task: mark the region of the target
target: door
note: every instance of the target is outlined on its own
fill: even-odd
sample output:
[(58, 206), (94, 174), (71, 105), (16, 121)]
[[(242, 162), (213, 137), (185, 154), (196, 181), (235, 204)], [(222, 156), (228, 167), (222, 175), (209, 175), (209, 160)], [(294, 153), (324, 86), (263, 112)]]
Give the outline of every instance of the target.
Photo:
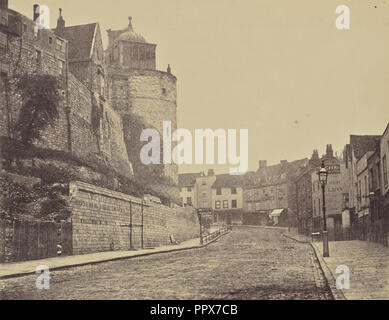
[(231, 225), (232, 223), (232, 218), (231, 214), (228, 214), (226, 220), (227, 221), (227, 225)]

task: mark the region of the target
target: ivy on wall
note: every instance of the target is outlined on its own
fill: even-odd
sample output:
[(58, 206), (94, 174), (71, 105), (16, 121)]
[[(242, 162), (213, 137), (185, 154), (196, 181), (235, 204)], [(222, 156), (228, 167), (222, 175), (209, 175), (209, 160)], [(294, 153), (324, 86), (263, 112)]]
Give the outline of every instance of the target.
[(58, 105), (61, 98), (59, 94), (61, 87), (57, 78), (50, 75), (26, 74), (22, 74), (16, 79), (15, 84), (16, 92), (21, 95), (22, 103), (18, 119), (15, 125), (15, 129), (18, 134), (21, 141), (25, 144), (31, 143), (33, 141), (41, 138), (41, 133), (49, 126), (54, 126), (59, 116)]

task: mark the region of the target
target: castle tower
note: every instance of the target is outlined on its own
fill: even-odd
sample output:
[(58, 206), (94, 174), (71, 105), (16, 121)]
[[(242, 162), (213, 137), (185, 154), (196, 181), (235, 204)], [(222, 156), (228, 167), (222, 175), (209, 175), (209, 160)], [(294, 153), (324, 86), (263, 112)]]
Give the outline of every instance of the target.
[[(177, 99), (176, 78), (172, 73), (169, 65), (167, 72), (156, 70), (156, 44), (148, 43), (143, 36), (135, 32), (133, 27), (132, 18), (129, 16), (129, 22), (127, 27), (122, 30), (107, 30), (108, 36), (108, 48), (106, 51), (106, 64), (108, 68), (109, 94), (109, 99), (114, 109), (123, 117), (131, 113), (135, 114), (142, 117), (146, 123), (157, 129), (162, 137), (163, 135), (163, 121), (171, 121), (173, 133), (177, 128)], [(175, 183), (178, 183), (178, 170), (177, 165), (171, 164), (164, 167), (165, 176), (172, 178)]]

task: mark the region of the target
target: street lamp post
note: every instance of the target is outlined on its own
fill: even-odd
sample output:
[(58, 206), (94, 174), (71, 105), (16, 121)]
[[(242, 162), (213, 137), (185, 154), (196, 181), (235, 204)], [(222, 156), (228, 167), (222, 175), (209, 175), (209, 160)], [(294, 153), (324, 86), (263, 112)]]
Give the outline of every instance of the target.
[(327, 181), (328, 176), (328, 172), (326, 169), (325, 165), (324, 160), (323, 160), (321, 168), (319, 172), (318, 171), (319, 180), (321, 184), (322, 188), (323, 202), (322, 200), (323, 206), (322, 204), (323, 214), (323, 230), (322, 234), (323, 240), (323, 257), (329, 257), (328, 233), (327, 229), (326, 216), (326, 211), (325, 192), (325, 188)]

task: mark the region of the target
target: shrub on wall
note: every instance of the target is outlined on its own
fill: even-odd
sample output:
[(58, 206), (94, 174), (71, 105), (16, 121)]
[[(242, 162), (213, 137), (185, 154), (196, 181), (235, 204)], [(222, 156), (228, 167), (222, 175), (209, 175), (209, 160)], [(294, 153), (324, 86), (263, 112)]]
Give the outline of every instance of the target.
[(21, 95), (22, 104), (17, 122), (15, 125), (15, 130), (19, 135), (22, 142), (26, 144), (41, 138), (41, 132), (49, 126), (54, 126), (55, 123), (59, 116), (58, 108), (58, 104), (61, 98), (59, 94), (60, 87), (59, 80), (55, 77), (50, 75), (24, 74), (18, 77), (15, 82), (16, 92)]

